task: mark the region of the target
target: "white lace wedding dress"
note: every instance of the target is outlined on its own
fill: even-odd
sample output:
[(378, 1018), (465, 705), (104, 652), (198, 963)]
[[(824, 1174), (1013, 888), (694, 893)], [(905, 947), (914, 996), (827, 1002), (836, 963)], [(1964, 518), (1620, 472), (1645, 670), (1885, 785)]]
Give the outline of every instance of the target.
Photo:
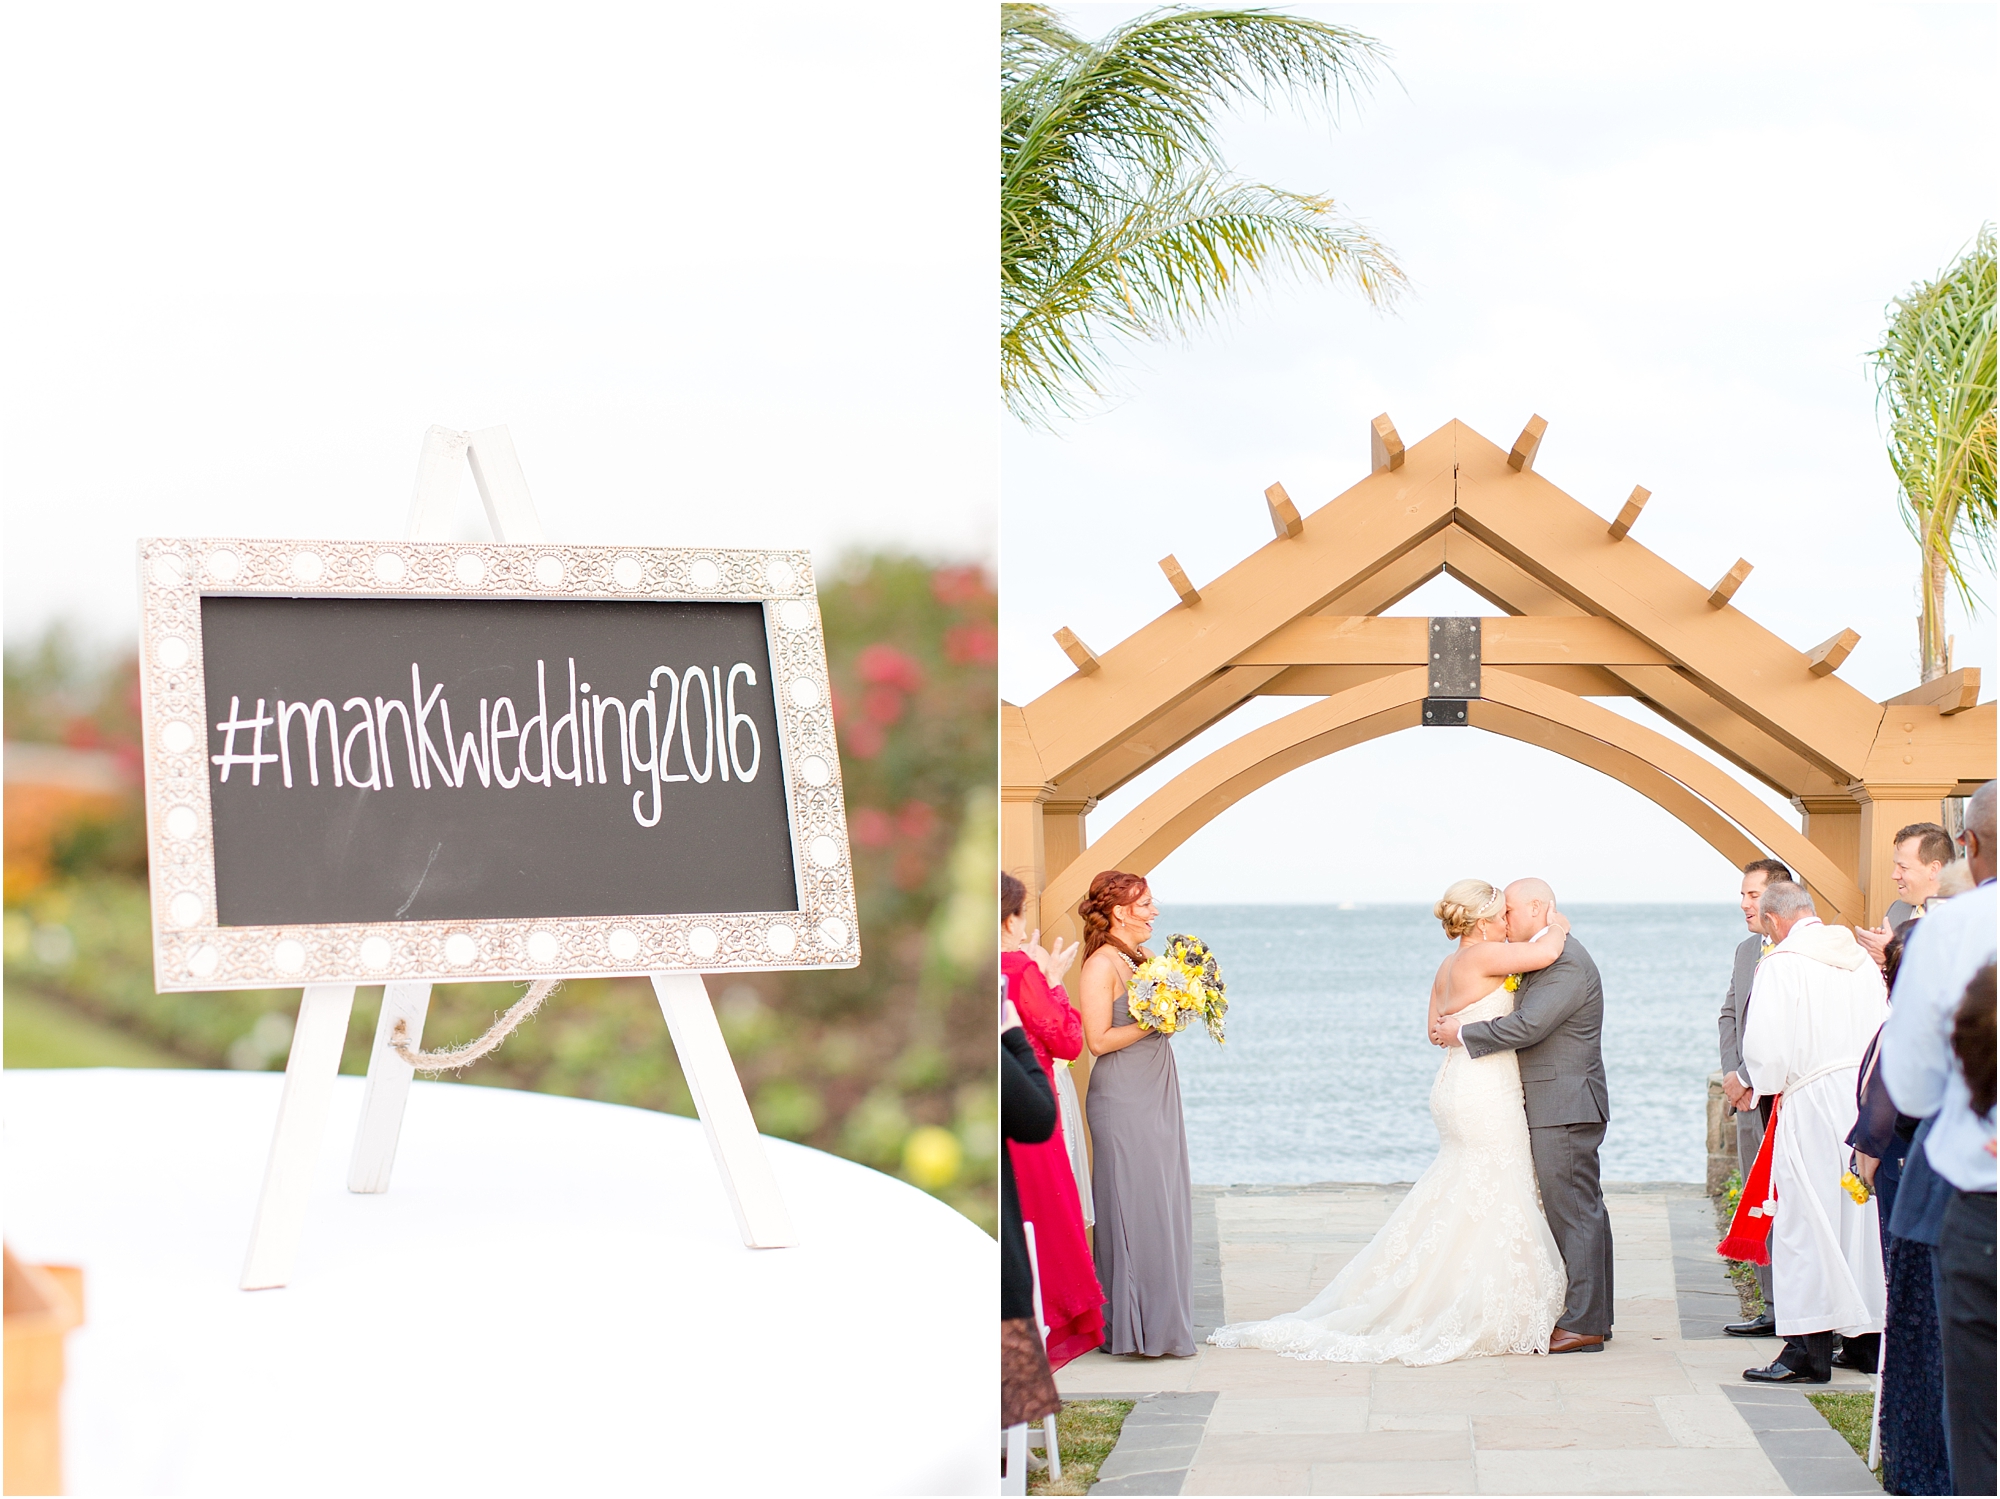
[[(1516, 1353), (1544, 1353), (1565, 1302), (1566, 1278), (1559, 1251), (1546, 1222), (1533, 1169), (1516, 1054), (1506, 1050), (1478, 1059), (1449, 1047), (1431, 1091), (1431, 1109), (1441, 1142), (1439, 1154), (1371, 1242), (1301, 1311), (1218, 1328), (1208, 1341), (1221, 1346), (1262, 1348), (1298, 1359), (1427, 1365), (1469, 1357)], [(1458, 1012), (1465, 1023), (1511, 1013), (1514, 996), (1503, 987)]]

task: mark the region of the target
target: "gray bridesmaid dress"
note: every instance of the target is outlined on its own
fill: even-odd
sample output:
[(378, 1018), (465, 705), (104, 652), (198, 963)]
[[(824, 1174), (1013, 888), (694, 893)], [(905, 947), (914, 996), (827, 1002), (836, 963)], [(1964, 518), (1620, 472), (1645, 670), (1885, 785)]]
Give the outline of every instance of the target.
[[(1096, 1207), (1095, 1258), (1099, 1281), (1105, 1292), (1106, 1354), (1192, 1356), (1196, 1350), (1192, 1310), (1193, 1253), (1190, 1167), (1177, 1071), (1170, 1038), (1152, 1032), (1127, 1047), (1094, 1059), (1085, 1104), (1094, 1152), (1092, 1187)], [(1123, 995), (1113, 1004), (1113, 1025), (1132, 1023)]]

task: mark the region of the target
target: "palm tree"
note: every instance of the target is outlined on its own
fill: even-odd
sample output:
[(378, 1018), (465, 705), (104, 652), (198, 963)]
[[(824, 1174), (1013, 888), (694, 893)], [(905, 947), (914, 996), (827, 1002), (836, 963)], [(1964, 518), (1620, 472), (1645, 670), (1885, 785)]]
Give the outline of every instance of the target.
[(1883, 345), (1873, 352), (1880, 402), (1889, 416), (1888, 456), (1899, 483), (1899, 509), (1921, 552), (1919, 635), (1922, 680), (1929, 681), (1951, 670), (1944, 615), (1948, 581), (1970, 613), (1980, 603), (1963, 566), (1969, 549), (1991, 567), (1994, 556), (1996, 413), (1995, 305), (1996, 263), (1994, 227), (1983, 225), (1972, 247), (1930, 282), (1919, 284), (1893, 303)]
[(1383, 51), (1373, 39), (1345, 27), (1261, 10), (1171, 8), (1149, 12), (1091, 44), (1066, 28), (1053, 9), (1039, 4), (1002, 4), (1001, 374), (1003, 399), (1019, 419), (1042, 423), (1103, 391), (1110, 370), (1104, 347), (1113, 339), (1147, 339), (1184, 331), (1233, 303), (1250, 280), (1286, 270), (1350, 283), (1374, 306), (1387, 304), (1407, 283), (1387, 250), (1362, 228), (1338, 214), (1333, 198), (1244, 180), (1230, 172), (1217, 151), (1216, 115), (1238, 101), (1317, 103), (1333, 108), (1372, 80)]

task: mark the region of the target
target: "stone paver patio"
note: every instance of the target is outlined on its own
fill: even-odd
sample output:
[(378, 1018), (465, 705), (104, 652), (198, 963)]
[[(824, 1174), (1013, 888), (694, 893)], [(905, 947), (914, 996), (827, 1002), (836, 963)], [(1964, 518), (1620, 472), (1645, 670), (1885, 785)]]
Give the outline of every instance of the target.
[[(1724, 1388), (1745, 1389), (1740, 1371), (1775, 1355), (1777, 1343), (1722, 1337), (1718, 1320), (1734, 1320), (1735, 1306), (1713, 1252), (1708, 1203), (1695, 1186), (1646, 1184), (1607, 1190), (1616, 1252), (1616, 1336), (1601, 1354), (1470, 1360), (1436, 1367), (1360, 1366), (1289, 1360), (1262, 1351), (1203, 1347), (1195, 1358), (1151, 1360), (1087, 1354), (1058, 1373), (1064, 1396), (1147, 1395), (1093, 1493), (1281, 1494), (1594, 1493), (1762, 1494), (1879, 1492), (1863, 1465), (1792, 1390), (1762, 1390), (1750, 1414)], [(1258, 1318), (1302, 1306), (1373, 1235), (1403, 1195), (1402, 1185), (1198, 1188), (1196, 1318), (1200, 1337), (1217, 1321)], [(1838, 1370), (1833, 1388), (1869, 1389), (1866, 1377)]]

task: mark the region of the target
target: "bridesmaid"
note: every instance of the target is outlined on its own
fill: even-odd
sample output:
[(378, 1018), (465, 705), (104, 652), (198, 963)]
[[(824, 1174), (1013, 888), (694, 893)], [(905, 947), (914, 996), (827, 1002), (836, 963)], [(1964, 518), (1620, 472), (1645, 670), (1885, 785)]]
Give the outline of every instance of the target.
[[(1060, 1126), (1046, 1141), (1032, 1145), (1010, 1140), (1008, 1148), (1022, 1219), (1035, 1225), (1037, 1267), (1040, 1272), (1049, 1364), (1054, 1370), (1103, 1343), (1102, 1293), (1094, 1272), (1067, 1142)], [(1059, 982), (1079, 951), (1074, 944), (1047, 952), (1024, 928), (1025, 889), (1019, 878), (1001, 874), (1002, 971), (1037, 1061), (1054, 1094), (1054, 1059), (1074, 1060), (1083, 1048), (1081, 1020)]]
[(1189, 1162), (1177, 1072), (1169, 1038), (1133, 1023), (1124, 998), (1158, 914), (1146, 881), (1138, 875), (1109, 870), (1096, 876), (1078, 910), (1084, 924), (1085, 964), (1081, 981), (1084, 1036), (1095, 1059), (1085, 1101), (1094, 1149), (1095, 1244), (1098, 1276), (1107, 1294), (1108, 1353), (1187, 1357), (1196, 1353), (1192, 1308), (1192, 1212)]

